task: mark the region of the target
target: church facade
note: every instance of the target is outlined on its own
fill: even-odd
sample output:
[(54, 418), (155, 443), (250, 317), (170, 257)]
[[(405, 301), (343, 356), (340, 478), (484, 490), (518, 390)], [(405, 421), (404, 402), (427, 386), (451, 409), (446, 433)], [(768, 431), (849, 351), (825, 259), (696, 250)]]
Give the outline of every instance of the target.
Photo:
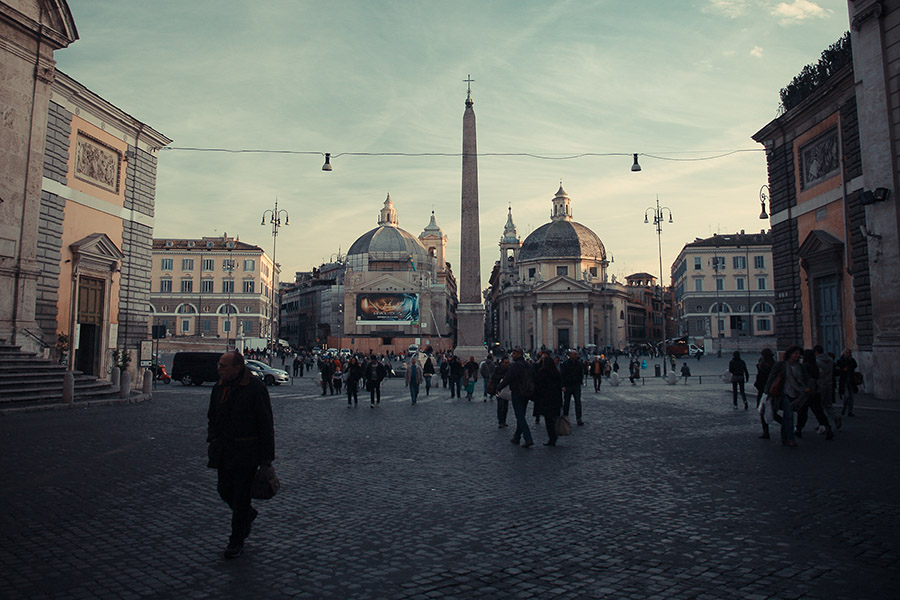
[(295, 331), (286, 329), (287, 339), (299, 346), (326, 345), (331, 348), (380, 353), (388, 351), (405, 352), (410, 346), (431, 347), (436, 351), (452, 349), (455, 344), (457, 295), (456, 280), (446, 257), (447, 238), (437, 224), (433, 211), (429, 223), (418, 237), (400, 228), (398, 214), (389, 194), (380, 212), (376, 227), (357, 238), (337, 264), (329, 265), (327, 282), (315, 275), (282, 290), (282, 312), (296, 304), (296, 315), (283, 314), (282, 323), (288, 326), (295, 321), (299, 324)]
[(490, 346), (508, 349), (517, 346), (533, 351), (545, 348), (558, 351), (570, 348), (624, 348), (627, 344), (627, 326), (626, 315), (630, 296), (626, 286), (607, 276), (609, 262), (605, 247), (597, 235), (587, 227), (573, 220), (569, 196), (561, 185), (552, 200), (551, 221), (538, 228), (523, 241), (518, 236), (511, 209), (500, 242), (500, 259), (495, 265), (485, 297), (487, 310), (486, 335)]

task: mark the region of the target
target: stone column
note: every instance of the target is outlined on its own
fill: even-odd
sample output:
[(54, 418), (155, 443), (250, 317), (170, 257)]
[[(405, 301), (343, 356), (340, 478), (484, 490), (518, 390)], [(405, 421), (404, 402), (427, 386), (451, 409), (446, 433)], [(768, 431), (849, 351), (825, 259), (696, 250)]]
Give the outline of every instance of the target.
[(472, 99), (470, 93), (466, 100), (463, 122), (461, 218), (461, 247), (459, 291), (460, 301), (457, 307), (457, 346), (455, 353), (462, 356), (481, 356), (485, 353), (484, 338), (484, 308), (481, 297), (479, 212), (477, 162), (476, 125)]
[(555, 350), (555, 333), (553, 313), (553, 305), (551, 302), (548, 306), (548, 320), (547, 345), (551, 351)]
[(536, 304), (535, 321), (535, 341), (534, 345), (537, 352), (540, 348), (543, 343), (543, 331), (542, 322), (543, 318), (542, 313), (542, 308), (540, 304)]
[(572, 321), (573, 322), (572, 329), (572, 347), (576, 348), (579, 346), (578, 341), (578, 304), (573, 302), (572, 307), (572, 312), (573, 316)]
[(584, 345), (586, 346), (594, 343), (591, 335), (592, 329), (592, 325), (590, 307), (590, 302), (584, 304), (583, 308), (584, 324)]

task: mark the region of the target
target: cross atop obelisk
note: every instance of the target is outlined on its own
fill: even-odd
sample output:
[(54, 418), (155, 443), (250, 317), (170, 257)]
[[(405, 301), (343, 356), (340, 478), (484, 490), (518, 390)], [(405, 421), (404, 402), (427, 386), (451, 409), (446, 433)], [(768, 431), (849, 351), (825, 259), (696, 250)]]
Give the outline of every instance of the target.
[(457, 309), (457, 347), (455, 352), (465, 360), (470, 356), (475, 356), (479, 361), (485, 353), (484, 338), (484, 309), (481, 296), (479, 211), (476, 130), (475, 118), (471, 93), (471, 84), (474, 80), (468, 75), (466, 80), (467, 86), (467, 95), (463, 120), (461, 218), (461, 243), (459, 301)]

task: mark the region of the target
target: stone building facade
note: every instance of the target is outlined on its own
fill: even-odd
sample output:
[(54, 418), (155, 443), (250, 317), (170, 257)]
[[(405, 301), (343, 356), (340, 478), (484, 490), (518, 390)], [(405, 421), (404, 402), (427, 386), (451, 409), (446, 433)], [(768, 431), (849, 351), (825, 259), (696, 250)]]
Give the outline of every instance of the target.
[(273, 294), (277, 294), (277, 271), (271, 259), (262, 248), (225, 235), (192, 239), (153, 239), (151, 295), (152, 325), (165, 326), (168, 337), (207, 338), (227, 339), (230, 347), (240, 347), (241, 340), (248, 338), (268, 338), (274, 321), (275, 332), (278, 327), (278, 315), (273, 313)]
[(900, 143), (896, 116), (900, 111), (897, 69), (900, 40), (900, 1), (852, 0), (848, 2), (851, 30), (852, 63), (838, 69), (801, 101), (752, 136), (767, 150), (776, 288), (776, 333), (780, 348), (789, 343), (818, 344), (854, 351), (868, 390), (882, 398), (895, 398), (900, 381), (900, 363), (895, 359), (900, 351), (900, 215), (897, 210), (898, 160), (896, 149)]
[(155, 206), (157, 152), (172, 140), (115, 107), (63, 73), (58, 71), (51, 87), (44, 152), (41, 204), (36, 256), (40, 270), (36, 286), (35, 313), (44, 344), (54, 346), (61, 332), (71, 339), (70, 366), (87, 373), (104, 375), (110, 364), (110, 349), (127, 350), (136, 360), (140, 341), (147, 339), (149, 319), (150, 259)]
[(0, 2), (0, 62), (4, 71), (0, 83), (0, 107), (3, 117), (0, 163), (3, 167), (0, 177), (0, 338), (33, 351), (62, 355), (69, 367), (104, 377), (111, 365), (113, 349), (127, 351), (136, 359), (140, 341), (147, 337), (151, 242), (154, 217), (157, 152), (172, 141), (54, 68), (53, 51), (74, 42), (78, 36), (67, 2)]
[(688, 337), (707, 352), (731, 352), (735, 350), (759, 350), (766, 346), (775, 348), (775, 295), (772, 254), (772, 236), (764, 230), (752, 235), (742, 232), (734, 234), (718, 234), (704, 239), (698, 238), (681, 249), (672, 266), (674, 309), (677, 335)]
[(53, 3), (20, 0), (11, 2), (0, 1), (0, 63), (2, 70), (0, 81), (0, 340), (20, 345), (26, 350), (39, 351), (46, 347), (45, 338), (55, 344), (56, 327), (45, 333), (38, 324), (35, 301), (41, 268), (38, 261), (39, 226), (42, 210), (43, 158), (52, 84), (56, 75), (54, 53), (79, 39), (70, 9), (65, 1)]

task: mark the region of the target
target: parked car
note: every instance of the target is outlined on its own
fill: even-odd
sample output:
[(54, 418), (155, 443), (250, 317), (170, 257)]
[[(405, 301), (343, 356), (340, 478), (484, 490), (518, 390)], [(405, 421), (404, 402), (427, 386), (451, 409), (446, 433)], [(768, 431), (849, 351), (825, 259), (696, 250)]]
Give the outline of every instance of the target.
[(217, 352), (177, 352), (173, 358), (171, 377), (185, 385), (201, 385), (207, 381), (214, 382), (218, 380), (217, 363), (222, 354)]
[(255, 360), (246, 360), (246, 365), (252, 370), (258, 371), (266, 385), (277, 385), (290, 382), (290, 377), (287, 372), (281, 369), (274, 368), (262, 362)]

